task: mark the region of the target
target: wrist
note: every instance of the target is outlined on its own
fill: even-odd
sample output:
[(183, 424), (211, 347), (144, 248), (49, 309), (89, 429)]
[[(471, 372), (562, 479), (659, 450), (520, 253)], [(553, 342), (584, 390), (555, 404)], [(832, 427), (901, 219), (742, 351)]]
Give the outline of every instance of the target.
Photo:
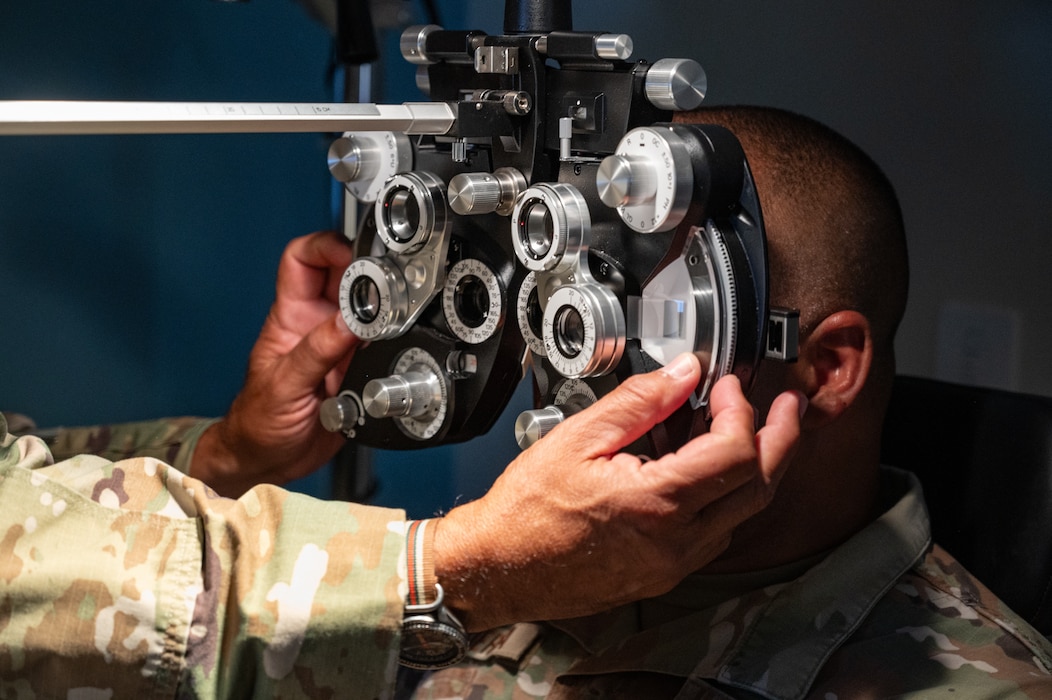
[(484, 509), (476, 507), (478, 502), (472, 502), (455, 508), (444, 517), (435, 521), (433, 553), (436, 579), (444, 588), (446, 606), (452, 609), (470, 632), (476, 632), (523, 620), (521, 612), (514, 609), (516, 603), (514, 582), (519, 580), (519, 562), (513, 562), (500, 547), (501, 540), (492, 538), (492, 533), (507, 532), (487, 521)]
[(443, 587), (436, 579), (433, 554), (437, 520), (415, 520), (407, 522), (406, 537), (406, 557), (407, 593), (402, 628), (400, 663), (407, 667), (424, 670), (443, 668), (455, 664), (463, 658), (467, 650), (468, 640), (464, 626), (446, 605)]
[(237, 452), (231, 446), (227, 421), (223, 418), (211, 424), (201, 435), (190, 459), (188, 474), (206, 484), (222, 495), (237, 497), (253, 484), (244, 484), (242, 479), (238, 478), (239, 474)]

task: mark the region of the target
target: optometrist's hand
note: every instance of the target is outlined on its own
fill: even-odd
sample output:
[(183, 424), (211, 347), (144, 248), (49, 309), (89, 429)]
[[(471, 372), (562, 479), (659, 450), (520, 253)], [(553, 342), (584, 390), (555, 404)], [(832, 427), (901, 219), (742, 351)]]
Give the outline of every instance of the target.
[(297, 238), (288, 245), (279, 264), (275, 300), (249, 358), (245, 382), (225, 417), (202, 434), (192, 460), (190, 473), (224, 495), (237, 496), (257, 483), (283, 483), (310, 473), (331, 459), (345, 441), (343, 435), (326, 431), (318, 420), (321, 402), (336, 394), (358, 341), (340, 318), (337, 294), (341, 276), (354, 257), (345, 238), (334, 232), (321, 232)]
[(510, 622), (580, 616), (667, 591), (686, 576), (712, 560), (726, 548), (735, 527), (770, 503), (779, 480), (793, 457), (806, 400), (799, 392), (787, 392), (774, 399), (764, 428), (755, 430), (755, 412), (734, 376), (723, 377), (711, 391), (712, 428), (673, 453), (648, 462), (620, 451), (680, 407), (700, 381), (700, 365), (692, 355), (684, 355), (660, 370), (631, 378), (587, 410), (572, 416), (512, 462), (485, 497), (454, 509), (438, 521), (435, 538), (436, 575), (446, 591), (446, 604), (458, 612), (470, 630), (485, 629)]

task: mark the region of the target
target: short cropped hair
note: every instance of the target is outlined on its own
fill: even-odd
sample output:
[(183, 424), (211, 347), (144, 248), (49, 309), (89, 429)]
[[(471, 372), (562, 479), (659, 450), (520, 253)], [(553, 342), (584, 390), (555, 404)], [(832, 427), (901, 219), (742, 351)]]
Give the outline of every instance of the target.
[(893, 361), (893, 339), (904, 312), (908, 290), (908, 262), (903, 220), (894, 187), (876, 163), (851, 141), (813, 119), (775, 108), (738, 106), (702, 109), (677, 115), (677, 121), (718, 124), (731, 130), (743, 145), (758, 191), (768, 238), (772, 304), (801, 309), (801, 340), (829, 314), (848, 308), (868, 317), (878, 359)]

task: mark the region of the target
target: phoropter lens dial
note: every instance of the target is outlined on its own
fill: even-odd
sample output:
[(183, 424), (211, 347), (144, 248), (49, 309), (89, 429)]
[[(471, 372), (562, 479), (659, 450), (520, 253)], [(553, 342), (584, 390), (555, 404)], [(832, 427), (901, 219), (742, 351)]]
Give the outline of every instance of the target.
[(568, 268), (576, 263), (585, 236), (590, 226), (590, 218), (585, 200), (577, 189), (565, 183), (542, 183), (528, 188), (518, 196), (511, 215), (513, 244), (517, 258), (527, 269), (537, 271), (560, 271)]
[(439, 178), (428, 172), (418, 171), (395, 175), (386, 182), (375, 204), (375, 218), (379, 236), (391, 251), (401, 254), (414, 252), (420, 249), (436, 231), (442, 232), (446, 229), (448, 216), (444, 184)]
[(353, 262), (346, 270), (341, 280), (339, 295), (341, 314), (348, 328), (356, 335), (364, 340), (374, 340), (392, 337), (399, 332), (408, 312), (409, 302), (405, 279), (400, 270), (388, 260), (381, 258), (361, 258)]
[(598, 283), (560, 286), (547, 302), (543, 320), (543, 341), (548, 360), (560, 375), (571, 378), (601, 376), (613, 370), (620, 361), (625, 347), (626, 329), (624, 315), (616, 296), (611, 290)]
[(543, 340), (543, 310), (541, 306), (536, 272), (531, 271), (523, 280), (518, 293), (516, 303), (516, 317), (519, 329), (528, 347), (533, 354), (540, 357), (546, 356)]
[(447, 323), (454, 335), (463, 341), (472, 344), (480, 344), (490, 338), (499, 327), (504, 318), (505, 294), (501, 281), (483, 262), (471, 258), (457, 261), (448, 272), (443, 291), (443, 308)]

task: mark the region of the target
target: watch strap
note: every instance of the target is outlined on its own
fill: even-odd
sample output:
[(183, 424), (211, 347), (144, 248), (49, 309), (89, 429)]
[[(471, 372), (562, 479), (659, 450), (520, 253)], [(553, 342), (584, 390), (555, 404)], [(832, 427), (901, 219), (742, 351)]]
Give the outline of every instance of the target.
[(443, 604), (443, 591), (436, 579), (434, 568), (434, 539), (437, 520), (408, 520), (406, 528), (406, 568), (407, 592), (405, 612), (402, 625), (402, 635), (399, 662), (406, 667), (423, 670), (442, 668), (455, 664), (463, 657), (468, 646), (468, 638), (463, 626)]
[(434, 557), (435, 519), (408, 521), (406, 533), (406, 567), (408, 587), (407, 605), (421, 605), (435, 600), (437, 596)]

